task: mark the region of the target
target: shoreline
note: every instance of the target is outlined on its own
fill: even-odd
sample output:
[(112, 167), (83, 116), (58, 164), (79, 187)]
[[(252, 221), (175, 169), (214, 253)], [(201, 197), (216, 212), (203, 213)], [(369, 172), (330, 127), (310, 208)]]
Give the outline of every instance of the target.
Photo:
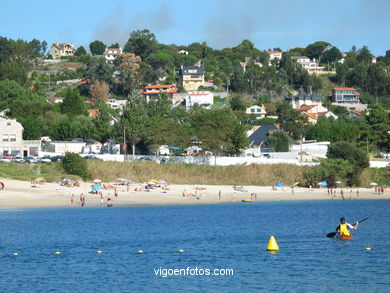
[[(103, 207), (107, 207), (107, 198), (111, 197), (113, 206), (148, 206), (171, 205), (184, 205), (236, 203), (251, 199), (251, 194), (257, 194), (257, 200), (252, 201), (257, 202), (292, 201), (323, 200), (332, 200), (332, 196), (328, 195), (328, 188), (311, 189), (298, 187), (294, 188), (294, 195), (290, 187), (282, 187), (275, 190), (270, 186), (247, 186), (234, 190), (233, 186), (221, 185), (168, 185), (168, 191), (158, 188), (147, 191), (143, 188), (146, 184), (132, 184), (128, 192), (126, 185), (115, 185), (111, 183), (111, 187), (116, 188), (119, 197), (114, 197), (115, 189), (102, 189), (104, 203)], [(73, 208), (81, 208), (80, 193), (85, 195), (86, 207), (101, 207), (100, 195), (91, 194), (91, 183), (82, 182), (80, 187), (69, 187), (61, 186), (57, 183), (30, 184), (31, 182), (0, 178), (5, 185), (5, 189), (0, 191), (0, 210), (23, 208), (70, 207), (71, 194), (75, 195)], [(338, 188), (335, 200), (342, 200), (340, 191), (343, 190), (345, 200), (390, 199), (390, 191), (385, 189), (384, 194), (374, 193), (374, 188)], [(143, 191), (134, 191), (134, 189), (141, 190)], [(191, 194), (193, 196), (182, 196)]]

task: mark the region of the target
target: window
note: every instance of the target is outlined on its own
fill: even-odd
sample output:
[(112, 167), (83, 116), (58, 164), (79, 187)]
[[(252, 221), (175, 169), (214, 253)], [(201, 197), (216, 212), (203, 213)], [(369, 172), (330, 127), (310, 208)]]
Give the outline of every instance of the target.
[(14, 142), (16, 141), (16, 134), (10, 134), (9, 141)]
[(255, 111), (255, 109), (251, 109), (251, 112), (254, 113)]
[(3, 134), (2, 141), (9, 141), (9, 135), (7, 134)]
[(7, 126), (11, 126), (11, 122), (7, 122)]
[(257, 109), (257, 112), (261, 112), (261, 109)]

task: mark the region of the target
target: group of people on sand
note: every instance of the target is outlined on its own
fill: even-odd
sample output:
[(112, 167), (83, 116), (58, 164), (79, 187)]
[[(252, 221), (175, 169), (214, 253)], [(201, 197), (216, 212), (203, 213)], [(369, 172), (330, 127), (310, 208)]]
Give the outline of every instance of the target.
[[(84, 193), (81, 193), (79, 199), (79, 203), (81, 207), (86, 207), (86, 197)], [(113, 205), (112, 199), (110, 194), (109, 192), (107, 196), (106, 203), (107, 207), (112, 207)], [(100, 200), (100, 207), (104, 207), (105, 206), (103, 193), (101, 192), (98, 193)], [(72, 194), (70, 200), (70, 207), (72, 207), (75, 205), (74, 194)], [(115, 191), (114, 195), (117, 200), (118, 197), (118, 193), (115, 189)]]
[[(357, 200), (358, 199), (359, 199), (359, 190), (360, 189), (356, 188), (354, 193), (354, 191), (351, 187), (349, 190), (349, 193), (347, 189), (344, 193), (344, 189), (340, 188), (339, 191), (341, 199), (344, 200), (348, 198), (350, 200), (352, 200), (353, 195), (355, 194)], [(337, 189), (334, 187), (329, 187), (327, 193), (328, 191), (328, 195), (332, 196), (332, 200), (334, 200), (336, 198), (337, 194)]]
[(385, 188), (384, 186), (375, 186), (374, 188), (374, 192), (380, 194), (378, 195), (383, 194), (384, 194)]

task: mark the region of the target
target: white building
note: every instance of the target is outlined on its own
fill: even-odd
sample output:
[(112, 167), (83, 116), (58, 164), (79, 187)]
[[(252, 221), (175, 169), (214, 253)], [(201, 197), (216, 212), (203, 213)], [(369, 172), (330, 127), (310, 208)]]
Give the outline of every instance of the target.
[(84, 153), (85, 145), (86, 147), (86, 142), (82, 141), (49, 141), (45, 143), (45, 147), (46, 151), (59, 154), (65, 155), (66, 152), (76, 153), (81, 154), (79, 153)]
[(18, 122), (14, 119), (6, 119), (0, 117), (0, 155), (16, 155), (23, 156), (23, 126)]
[(285, 100), (290, 104), (293, 109), (297, 109), (304, 105), (309, 106), (318, 104), (322, 104), (322, 101), (325, 99), (321, 96), (311, 94), (301, 93), (297, 96), (287, 97)]
[(256, 119), (260, 119), (265, 118), (267, 113), (266, 108), (263, 104), (262, 106), (256, 105), (252, 105), (254, 106), (247, 107), (246, 110), (246, 114), (250, 115), (251, 114), (255, 115), (256, 117)]
[(269, 59), (269, 65), (271, 65), (273, 60), (277, 59), (279, 62), (282, 58), (282, 52), (278, 51), (267, 51), (267, 54), (268, 52), (270, 58)]
[(111, 107), (109, 108), (116, 109), (122, 109), (126, 106), (127, 100), (121, 100), (111, 99), (107, 102), (105, 103), (109, 106)]
[(208, 91), (191, 91), (186, 94), (185, 100), (186, 106), (186, 110), (187, 110), (191, 109), (195, 104), (201, 105), (205, 105), (208, 110), (212, 104), (213, 106), (214, 100), (214, 98), (212, 93)]
[(113, 63), (113, 62), (117, 57), (122, 55), (122, 49), (120, 48), (106, 48), (103, 54), (104, 57), (108, 63)]
[(318, 72), (322, 72), (324, 68), (323, 66), (319, 66), (315, 59), (311, 60), (308, 57), (304, 56), (293, 56), (292, 58), (298, 62), (309, 74), (317, 74)]

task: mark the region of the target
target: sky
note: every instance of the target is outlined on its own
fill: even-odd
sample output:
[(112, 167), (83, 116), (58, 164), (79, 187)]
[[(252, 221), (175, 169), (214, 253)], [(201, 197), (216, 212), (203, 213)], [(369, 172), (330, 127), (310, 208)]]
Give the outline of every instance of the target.
[(57, 42), (71, 42), (77, 47), (81, 45), (88, 49), (89, 43), (95, 40), (100, 40), (109, 45), (117, 42), (122, 46), (126, 43), (132, 31), (139, 29), (148, 29), (156, 35), (158, 42), (166, 44), (188, 45), (194, 42), (206, 42), (211, 47), (217, 49), (236, 46), (244, 39), (250, 39), (258, 49), (265, 50), (278, 47), (285, 50), (295, 47), (304, 47), (316, 41), (326, 41), (346, 52), (354, 45), (358, 48), (367, 45), (374, 55), (380, 56), (390, 49), (390, 0), (220, 0), (167, 0), (163, 1), (153, 0), (77, 0), (55, 1), (41, 0), (37, 1), (25, 0), (16, 0), (12, 1), (0, 0), (0, 36), (15, 39), (23, 39), (29, 41), (34, 38), (50, 43)]

